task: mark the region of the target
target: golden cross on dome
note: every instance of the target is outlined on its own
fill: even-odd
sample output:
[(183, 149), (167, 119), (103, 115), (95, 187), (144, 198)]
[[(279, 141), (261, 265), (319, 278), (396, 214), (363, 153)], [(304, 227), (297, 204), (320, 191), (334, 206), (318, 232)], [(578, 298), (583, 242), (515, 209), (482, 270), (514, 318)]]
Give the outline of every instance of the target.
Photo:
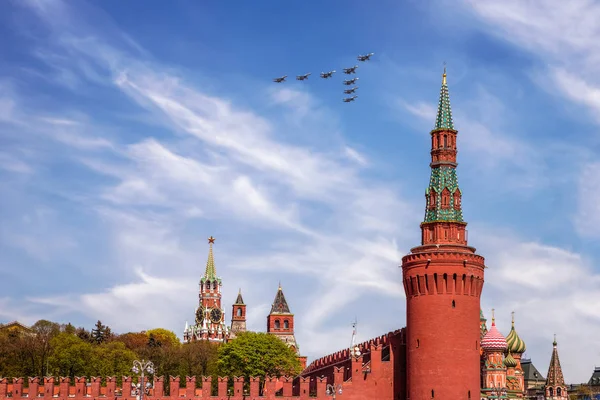
[(215, 238), (211, 236), (208, 238), (208, 243), (211, 244), (213, 244), (215, 242)]

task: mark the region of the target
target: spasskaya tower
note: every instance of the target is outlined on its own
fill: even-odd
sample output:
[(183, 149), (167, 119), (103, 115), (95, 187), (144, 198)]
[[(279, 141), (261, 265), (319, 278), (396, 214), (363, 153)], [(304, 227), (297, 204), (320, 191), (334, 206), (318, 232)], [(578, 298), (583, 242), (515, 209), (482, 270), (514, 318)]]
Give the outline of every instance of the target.
[(446, 74), (444, 68), (439, 104), (434, 128), (431, 132), (431, 178), (425, 193), (426, 207), (424, 220), (421, 224), (421, 245), (412, 249), (402, 260), (403, 283), (407, 300), (407, 392), (409, 400), (450, 399), (478, 399), (480, 391), (480, 297), (484, 281), (484, 258), (475, 253), (476, 249), (467, 245), (467, 224), (463, 219), (461, 204), (462, 195), (456, 174), (457, 132), (453, 125)]

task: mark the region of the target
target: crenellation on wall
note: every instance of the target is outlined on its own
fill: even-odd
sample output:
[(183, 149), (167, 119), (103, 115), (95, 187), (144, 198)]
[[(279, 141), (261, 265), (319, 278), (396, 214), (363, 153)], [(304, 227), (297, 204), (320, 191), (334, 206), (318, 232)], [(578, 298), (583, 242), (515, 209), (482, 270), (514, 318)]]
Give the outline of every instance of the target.
[[(310, 399), (325, 400), (332, 398), (326, 394), (327, 383), (332, 384), (337, 388), (340, 384), (343, 389), (343, 398), (347, 400), (360, 400), (366, 390), (376, 390), (386, 397), (392, 386), (380, 383), (382, 379), (387, 382), (393, 375), (393, 369), (389, 362), (381, 362), (381, 350), (385, 343), (391, 343), (385, 336), (364, 342), (370, 346), (368, 353), (344, 360), (348, 363), (332, 367), (326, 375), (268, 377), (264, 378), (264, 389), (261, 394), (261, 378), (253, 377), (248, 380), (249, 388), (244, 389), (245, 379), (241, 377), (233, 377), (231, 383), (227, 377), (217, 377), (217, 393), (212, 393), (213, 378), (209, 376), (185, 376), (185, 388), (180, 387), (181, 377), (169, 376), (170, 393), (165, 396), (164, 389), (165, 377), (154, 377), (147, 380), (153, 383), (153, 387), (145, 398), (149, 400), (199, 400), (203, 399), (220, 400), (306, 400)], [(41, 379), (36, 377), (28, 378), (29, 387), (23, 388), (24, 378), (0, 378), (0, 400), (15, 400), (35, 397), (60, 400), (102, 400), (135, 400), (136, 396), (132, 391), (132, 382), (136, 379), (124, 376), (122, 380), (122, 385), (117, 387), (115, 377), (108, 377), (103, 381), (103, 377), (77, 377), (72, 381), (67, 377), (56, 378), (48, 377)], [(339, 359), (345, 353), (339, 352), (332, 359)], [(201, 382), (202, 388), (196, 388), (196, 382)], [(373, 356), (380, 361), (372, 362)]]

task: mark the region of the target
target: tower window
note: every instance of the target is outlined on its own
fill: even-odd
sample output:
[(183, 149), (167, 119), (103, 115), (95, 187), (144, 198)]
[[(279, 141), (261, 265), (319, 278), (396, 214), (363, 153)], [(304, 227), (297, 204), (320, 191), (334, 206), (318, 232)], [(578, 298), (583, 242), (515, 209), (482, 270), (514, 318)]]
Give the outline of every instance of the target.
[(469, 389), (468, 394), (468, 399), (471, 399), (471, 392)]
[(416, 348), (419, 348), (420, 346), (420, 341), (418, 338), (416, 341)]
[(274, 325), (275, 329), (280, 329), (280, 320), (276, 319), (278, 320), (275, 320)]
[(431, 391), (431, 398), (433, 399), (435, 395), (433, 388)]
[(445, 134), (443, 137), (443, 147), (446, 148), (447, 146), (447, 137)]
[(289, 329), (289, 322), (288, 320), (284, 320), (284, 329)]
[(236, 313), (237, 316), (240, 317), (242, 316), (242, 310), (241, 308), (237, 308)]
[(213, 284), (213, 289), (217, 289), (218, 285), (217, 281), (214, 281)]
[(456, 306), (455, 300), (452, 300), (452, 308), (455, 308)]

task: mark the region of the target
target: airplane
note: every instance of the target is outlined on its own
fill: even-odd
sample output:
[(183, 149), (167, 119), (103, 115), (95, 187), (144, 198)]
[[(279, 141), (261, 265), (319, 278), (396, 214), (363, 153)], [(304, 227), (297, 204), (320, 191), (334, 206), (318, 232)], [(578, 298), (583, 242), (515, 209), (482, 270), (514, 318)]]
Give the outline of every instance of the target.
[(302, 81), (308, 79), (308, 78), (311, 74), (312, 73), (308, 73), (304, 75), (300, 75), (296, 77), (297, 80)]
[(359, 78), (357, 77), (355, 78), (353, 78), (349, 80), (344, 80), (344, 85), (349, 85), (347, 86), (354, 84)]
[(358, 89), (358, 86), (348, 89), (344, 90), (344, 94), (352, 94), (356, 92), (354, 91)]
[(331, 78), (333, 74), (333, 73), (337, 72), (334, 70), (333, 71), (325, 72), (323, 72), (320, 74), (321, 78), (328, 79), (326, 78)]
[(344, 102), (348, 103), (353, 101), (359, 96), (355, 95), (353, 96), (348, 98), (344, 98), (343, 101)]
[(351, 74), (355, 73), (357, 68), (358, 68), (358, 65), (356, 65), (356, 66), (348, 68), (344, 68), (343, 71), (346, 74)]
[(366, 55), (359, 55), (357, 58), (358, 61), (365, 61), (370, 60), (370, 57), (375, 54), (374, 53), (370, 53)]
[(287, 75), (277, 78), (273, 79), (274, 82), (279, 83), (284, 82), (287, 77)]

